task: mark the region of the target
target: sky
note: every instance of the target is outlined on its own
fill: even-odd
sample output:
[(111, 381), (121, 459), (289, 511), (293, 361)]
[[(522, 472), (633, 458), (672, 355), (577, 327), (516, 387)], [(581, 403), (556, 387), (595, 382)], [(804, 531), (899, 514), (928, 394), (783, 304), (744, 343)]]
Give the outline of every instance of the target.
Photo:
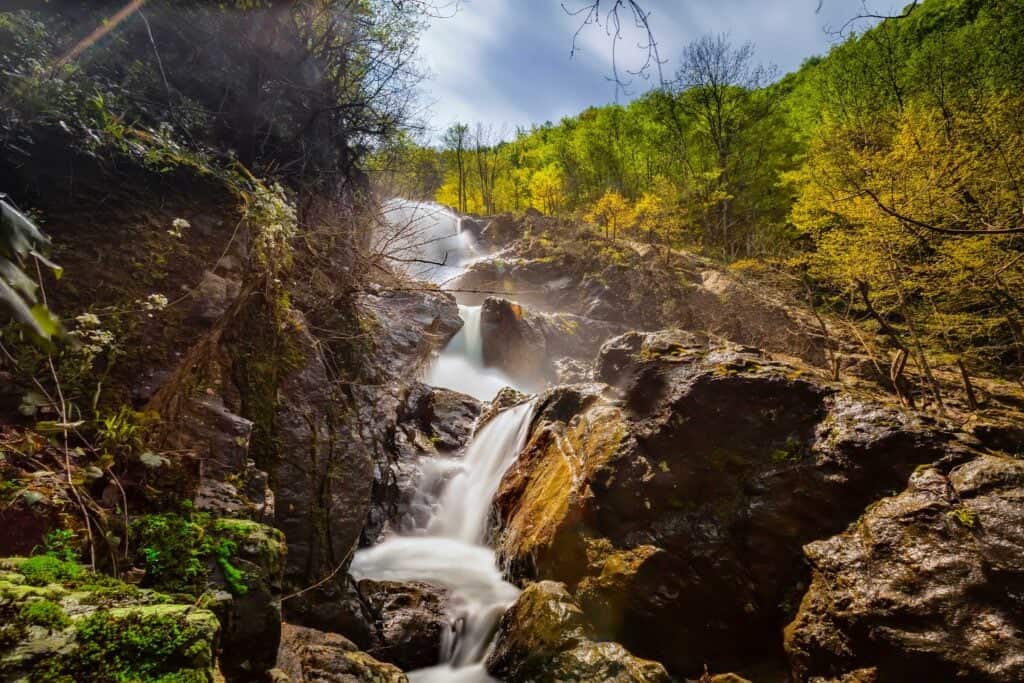
[[(587, 4), (582, 0), (460, 0), (455, 14), (433, 20), (421, 38), (420, 64), (430, 75), (423, 88), (427, 119), (435, 140), (453, 121), (483, 122), (509, 133), (519, 126), (555, 121), (591, 106), (616, 102), (616, 88), (609, 78), (612, 73), (612, 41), (604, 27), (588, 26), (579, 34), (576, 56), (570, 57), (574, 34), (582, 22), (582, 16), (572, 16), (560, 6), (572, 10)], [(649, 12), (667, 78), (675, 72), (683, 46), (705, 34), (727, 33), (732, 43), (754, 42), (758, 60), (776, 67), (780, 76), (797, 69), (807, 57), (825, 54), (836, 40), (835, 31), (862, 11), (861, 0), (822, 0), (822, 10), (816, 13), (818, 0), (641, 0)], [(647, 52), (637, 49), (641, 36), (633, 31), (618, 42), (618, 64), (626, 69), (637, 69)], [(654, 81), (633, 77), (627, 93), (617, 95), (622, 103), (651, 87)], [(903, 5), (889, 0), (871, 0), (870, 9), (879, 13)]]

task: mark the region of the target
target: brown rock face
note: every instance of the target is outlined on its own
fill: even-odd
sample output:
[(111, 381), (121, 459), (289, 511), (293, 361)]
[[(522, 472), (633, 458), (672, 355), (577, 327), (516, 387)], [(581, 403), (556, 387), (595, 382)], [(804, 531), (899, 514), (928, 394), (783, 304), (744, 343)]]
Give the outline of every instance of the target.
[(911, 416), (843, 392), (816, 379), (806, 368), (777, 362), (759, 352), (681, 332), (629, 333), (606, 344), (597, 360), (596, 379), (611, 384), (560, 387), (541, 397), (530, 441), (503, 481), (495, 502), (498, 553), (518, 580), (553, 579), (570, 585), (602, 637), (621, 642), (639, 655), (663, 662), (676, 674), (697, 675), (706, 661), (720, 671), (780, 651), (781, 637), (765, 639), (765, 633), (778, 634), (806, 573), (800, 546), (839, 531), (876, 498), (902, 486), (916, 465), (934, 461), (954, 447), (951, 436)]
[(819, 676), (845, 680), (859, 669), (874, 669), (878, 681), (926, 680), (1019, 681), (1024, 679), (1024, 461), (1000, 456), (981, 456), (945, 473), (939, 468), (925, 468), (914, 474), (906, 491), (873, 505), (859, 521), (842, 534), (807, 545), (805, 552), (813, 568), (813, 580), (795, 619), (786, 630), (786, 646), (797, 681), (805, 681)]
[(519, 304), (503, 299), (487, 298), (482, 305), (480, 324), (483, 347), (483, 358), (486, 365), (500, 368), (524, 382), (541, 386), (554, 373), (546, 352), (545, 337), (536, 322), (527, 317), (525, 310)]

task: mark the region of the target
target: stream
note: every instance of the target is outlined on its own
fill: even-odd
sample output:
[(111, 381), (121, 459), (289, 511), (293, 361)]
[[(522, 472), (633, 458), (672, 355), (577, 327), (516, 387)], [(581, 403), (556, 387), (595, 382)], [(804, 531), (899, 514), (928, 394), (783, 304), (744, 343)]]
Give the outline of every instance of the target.
[[(485, 671), (483, 661), (501, 615), (516, 598), (520, 590), (503, 579), (493, 550), (486, 545), (488, 514), (501, 479), (525, 445), (535, 408), (532, 400), (502, 411), (477, 430), (460, 457), (423, 459), (423, 471), (413, 503), (430, 511), (423, 525), (389, 536), (381, 544), (356, 552), (350, 571), (353, 577), (406, 582), (415, 580), (442, 586), (448, 590), (452, 628), (442, 640), (441, 665), (408, 673), (413, 683), (479, 682), (494, 681)], [(385, 205), (387, 223), (392, 229), (383, 237), (396, 247), (409, 275), (444, 286), (458, 276), (466, 266), (480, 258), (468, 233), (461, 231), (460, 218), (438, 205), (393, 200)], [(459, 306), (464, 325), (443, 350), (426, 374), (425, 383), (467, 394), (489, 402), (502, 387), (517, 385), (502, 372), (484, 366), (479, 306)], [(439, 494), (435, 493), (438, 481), (448, 481)]]

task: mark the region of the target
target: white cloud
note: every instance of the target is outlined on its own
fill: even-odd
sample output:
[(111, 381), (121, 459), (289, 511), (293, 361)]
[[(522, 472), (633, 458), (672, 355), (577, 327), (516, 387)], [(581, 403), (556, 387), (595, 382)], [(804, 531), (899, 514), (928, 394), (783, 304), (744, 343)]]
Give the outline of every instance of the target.
[[(611, 39), (604, 28), (589, 26), (580, 33), (575, 58), (569, 58), (573, 35), (584, 17), (566, 15), (559, 0), (465, 0), (454, 18), (435, 20), (421, 38), (422, 63), (433, 75), (423, 88), (432, 104), (431, 126), (438, 132), (457, 120), (510, 126), (555, 121), (589, 106), (613, 102), (617, 92), (611, 80)], [(735, 43), (755, 42), (758, 59), (778, 65), (780, 74), (796, 69), (806, 57), (825, 53), (833, 40), (825, 27), (837, 28), (859, 11), (860, 3), (853, 0), (824, 0), (822, 11), (816, 14), (817, 0), (645, 0), (651, 19), (668, 78), (675, 71), (677, 58), (686, 44), (704, 34), (727, 33)], [(627, 25), (616, 50), (621, 72), (636, 70), (645, 56), (638, 48), (644, 35)], [(633, 77), (630, 91), (635, 96), (652, 84)], [(899, 0), (873, 0), (873, 9), (890, 10)], [(569, 8), (581, 6), (584, 0), (564, 0)]]

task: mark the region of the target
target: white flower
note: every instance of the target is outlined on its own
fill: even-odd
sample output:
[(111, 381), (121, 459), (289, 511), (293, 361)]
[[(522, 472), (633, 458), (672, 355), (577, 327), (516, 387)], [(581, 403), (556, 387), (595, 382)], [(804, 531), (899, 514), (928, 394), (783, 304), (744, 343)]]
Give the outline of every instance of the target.
[(183, 236), (182, 231), (191, 227), (190, 223), (186, 220), (182, 218), (175, 218), (172, 222), (172, 229), (166, 231), (168, 234), (176, 238), (182, 238)]
[(94, 328), (99, 326), (101, 321), (94, 313), (85, 313), (76, 317), (75, 320), (79, 327), (86, 328)]
[(142, 305), (145, 310), (151, 311), (164, 309), (169, 303), (167, 298), (165, 295), (157, 293), (149, 295), (143, 302)]

